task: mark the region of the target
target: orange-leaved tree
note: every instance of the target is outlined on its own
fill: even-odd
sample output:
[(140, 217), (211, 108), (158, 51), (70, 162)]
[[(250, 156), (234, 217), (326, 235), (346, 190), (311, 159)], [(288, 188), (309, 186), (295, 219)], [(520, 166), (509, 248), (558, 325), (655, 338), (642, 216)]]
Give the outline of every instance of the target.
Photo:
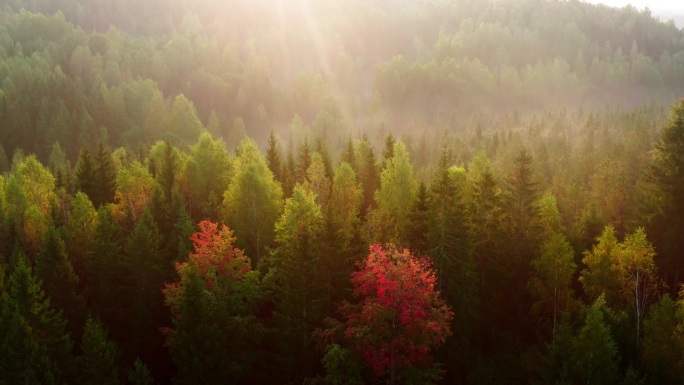
[(251, 270), (249, 258), (234, 246), (235, 240), (229, 228), (209, 221), (201, 221), (199, 225), (200, 231), (193, 234), (191, 238), (196, 252), (190, 254), (187, 261), (175, 265), (181, 281), (166, 285), (164, 290), (165, 300), (173, 315), (173, 328), (168, 331), (168, 343), (172, 357), (178, 365), (177, 382), (182, 383), (238, 383), (245, 381), (256, 355), (249, 354), (257, 344), (262, 329), (253, 315), (253, 308), (260, 295), (258, 273)]

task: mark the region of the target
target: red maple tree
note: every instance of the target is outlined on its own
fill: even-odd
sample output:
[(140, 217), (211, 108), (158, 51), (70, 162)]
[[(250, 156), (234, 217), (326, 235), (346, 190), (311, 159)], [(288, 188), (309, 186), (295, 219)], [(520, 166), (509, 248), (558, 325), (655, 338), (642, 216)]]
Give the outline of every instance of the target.
[(407, 249), (399, 250), (393, 245), (388, 245), (385, 250), (381, 244), (370, 245), (370, 252), (367, 258), (362, 262), (358, 271), (352, 273), (353, 294), (360, 300), (358, 304), (342, 303), (340, 310), (344, 317), (344, 340), (352, 349), (377, 376), (387, 376), (392, 383), (404, 369), (429, 369), (433, 367), (433, 361), (430, 352), (442, 344), (451, 333), (450, 324), (453, 314), (449, 307), (439, 298), (439, 292), (436, 288), (436, 277), (430, 261), (427, 257), (416, 257)]

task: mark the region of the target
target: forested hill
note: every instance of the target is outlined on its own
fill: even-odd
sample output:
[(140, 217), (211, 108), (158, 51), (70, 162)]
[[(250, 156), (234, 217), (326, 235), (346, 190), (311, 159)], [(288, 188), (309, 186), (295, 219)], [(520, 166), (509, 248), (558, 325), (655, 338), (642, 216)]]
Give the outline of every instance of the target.
[(4, 2), (0, 9), (0, 384), (247, 384), (252, 385), (473, 384), (681, 384), (684, 377), (684, 62), (683, 32), (633, 8), (616, 9), (573, 1), (513, 0), (394, 1), (309, 0), (36, 0)]
[(203, 127), (224, 138), (232, 148), (245, 133), (263, 145), (270, 129), (287, 139), (332, 132), (331, 141), (384, 129), (399, 133), (408, 130), (466, 132), (481, 123), (489, 128), (492, 118), (510, 112), (538, 112), (545, 109), (602, 106), (634, 106), (654, 102), (668, 104), (680, 96), (684, 82), (684, 47), (682, 32), (671, 23), (661, 23), (648, 13), (631, 8), (617, 9), (574, 1), (519, 0), (501, 1), (431, 1), (419, 2), (318, 0), (276, 1), (217, 0), (131, 1), (46, 1), (7, 1), (0, 14), (0, 119), (0, 141), (8, 158), (19, 147), (46, 160), (52, 144), (59, 141), (73, 162), (81, 146), (100, 141), (130, 148), (170, 137), (177, 143), (192, 142)]

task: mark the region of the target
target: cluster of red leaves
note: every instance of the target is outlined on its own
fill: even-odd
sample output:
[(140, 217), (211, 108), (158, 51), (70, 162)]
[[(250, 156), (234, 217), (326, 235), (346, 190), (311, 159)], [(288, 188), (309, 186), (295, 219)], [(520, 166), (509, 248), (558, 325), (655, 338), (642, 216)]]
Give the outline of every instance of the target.
[(352, 274), (355, 296), (361, 300), (359, 304), (344, 303), (341, 307), (341, 312), (346, 317), (344, 338), (364, 361), (377, 375), (407, 367), (426, 367), (432, 364), (430, 351), (440, 345), (450, 333), (450, 322), (454, 314), (439, 297), (439, 292), (435, 289), (436, 281), (431, 262), (425, 257), (414, 257), (409, 250), (399, 250), (391, 244), (386, 251), (380, 244), (370, 245), (370, 253), (362, 263), (359, 270)]
[(241, 281), (245, 273), (251, 270), (249, 259), (244, 255), (242, 251), (234, 246), (235, 239), (231, 230), (223, 224), (219, 230), (218, 224), (206, 220), (199, 223), (200, 230), (190, 237), (196, 252), (189, 254), (188, 261), (176, 264), (176, 270), (180, 277), (180, 282), (167, 284), (164, 290), (167, 300), (173, 311), (182, 291), (183, 280), (191, 269), (204, 279), (207, 290), (211, 289), (221, 280), (227, 280)]

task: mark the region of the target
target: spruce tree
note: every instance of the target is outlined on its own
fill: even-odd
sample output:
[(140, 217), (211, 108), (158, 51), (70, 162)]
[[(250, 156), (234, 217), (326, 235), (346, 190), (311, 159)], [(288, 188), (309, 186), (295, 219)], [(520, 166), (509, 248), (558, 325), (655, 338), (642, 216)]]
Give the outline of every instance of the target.
[(70, 337), (65, 331), (65, 323), (61, 313), (52, 306), (41, 287), (41, 280), (33, 274), (30, 264), (24, 254), (19, 252), (13, 265), (13, 270), (9, 277), (7, 288), (0, 301), (0, 383), (9, 384), (27, 383), (60, 384), (69, 380), (72, 369), (71, 349), (72, 345)]

